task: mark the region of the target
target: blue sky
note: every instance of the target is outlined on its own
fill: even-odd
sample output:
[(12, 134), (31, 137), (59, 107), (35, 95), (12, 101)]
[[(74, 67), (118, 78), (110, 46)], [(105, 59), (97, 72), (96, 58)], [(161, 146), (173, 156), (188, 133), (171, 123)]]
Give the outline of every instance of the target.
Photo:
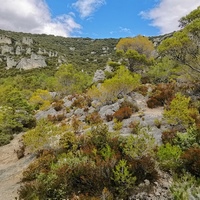
[(167, 33), (178, 30), (178, 20), (199, 6), (200, 6), (200, 0), (5, 0), (0, 0), (0, 29), (15, 31), (35, 33), (43, 33), (63, 36), (66, 37), (79, 37), (102, 38), (110, 38), (133, 37), (139, 34), (149, 36), (153, 36)]

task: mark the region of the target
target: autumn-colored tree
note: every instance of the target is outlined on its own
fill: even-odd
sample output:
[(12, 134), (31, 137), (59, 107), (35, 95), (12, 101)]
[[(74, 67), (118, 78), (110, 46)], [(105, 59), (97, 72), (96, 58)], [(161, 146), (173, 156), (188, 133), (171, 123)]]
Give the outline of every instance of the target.
[(153, 44), (147, 37), (139, 35), (139, 36), (132, 38), (121, 38), (116, 47), (117, 51), (117, 54), (123, 58), (129, 59), (128, 60), (128, 64), (129, 70), (133, 71), (137, 71), (139, 66), (140, 67), (147, 65), (152, 62), (151, 58), (153, 55), (154, 50), (154, 46)]
[(166, 39), (162, 42), (158, 48), (158, 52), (163, 56), (163, 55), (167, 55), (171, 57), (173, 59), (177, 61), (184, 66), (187, 66), (192, 71), (194, 76), (197, 72), (199, 75), (200, 71), (200, 46), (199, 42), (200, 38), (200, 7), (197, 8), (197, 9), (193, 11), (188, 15), (180, 19), (180, 25), (182, 28), (182, 30), (174, 33), (172, 37)]

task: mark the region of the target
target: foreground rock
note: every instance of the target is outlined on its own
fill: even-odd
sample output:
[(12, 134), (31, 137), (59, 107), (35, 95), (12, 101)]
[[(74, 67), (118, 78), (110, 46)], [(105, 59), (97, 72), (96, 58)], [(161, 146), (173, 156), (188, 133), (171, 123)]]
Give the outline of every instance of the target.
[(33, 155), (27, 155), (26, 152), (24, 158), (18, 159), (15, 150), (19, 149), (20, 143), (19, 143), (21, 136), (22, 138), (22, 133), (18, 135), (11, 141), (11, 143), (10, 144), (0, 147), (0, 199), (5, 200), (12, 200), (16, 199), (18, 195), (17, 192), (20, 186), (20, 181), (22, 177), (22, 172), (27, 168), (29, 164), (33, 161), (34, 157)]

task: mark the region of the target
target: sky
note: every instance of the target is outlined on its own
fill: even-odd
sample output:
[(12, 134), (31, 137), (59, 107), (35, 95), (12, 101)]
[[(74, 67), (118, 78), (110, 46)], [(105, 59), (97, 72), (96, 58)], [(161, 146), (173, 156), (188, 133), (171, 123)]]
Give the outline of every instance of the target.
[(179, 25), (178, 20), (189, 13), (200, 5), (200, 0), (0, 0), (0, 29), (21, 32), (44, 34), (49, 34), (58, 36), (71, 37), (107, 38), (114, 38), (133, 37), (138, 35), (151, 36), (155, 36), (172, 32), (179, 29)]

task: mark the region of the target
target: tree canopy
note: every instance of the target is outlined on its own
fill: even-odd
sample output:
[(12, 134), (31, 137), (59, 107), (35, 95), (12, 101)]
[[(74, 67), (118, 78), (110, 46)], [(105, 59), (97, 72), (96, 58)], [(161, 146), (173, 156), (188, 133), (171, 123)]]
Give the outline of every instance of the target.
[(180, 19), (180, 26), (183, 28), (179, 31), (174, 33), (172, 37), (166, 39), (162, 42), (158, 48), (158, 51), (162, 56), (167, 55), (181, 64), (188, 67), (193, 72), (193, 76), (196, 73), (200, 74), (200, 42), (199, 44), (200, 38), (200, 7), (198, 7), (198, 8), (186, 16)]

